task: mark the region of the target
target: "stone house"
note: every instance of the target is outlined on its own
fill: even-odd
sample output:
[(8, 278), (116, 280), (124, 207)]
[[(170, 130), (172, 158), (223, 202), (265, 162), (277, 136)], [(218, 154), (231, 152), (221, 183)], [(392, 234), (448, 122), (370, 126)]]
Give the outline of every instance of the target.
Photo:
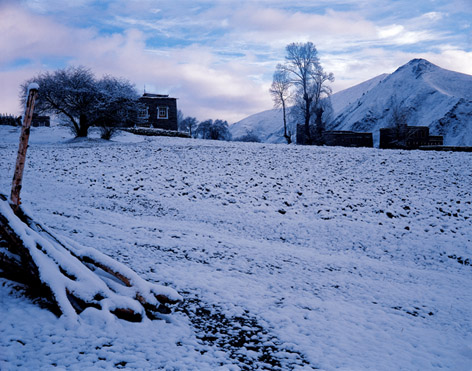
[(177, 99), (166, 95), (145, 93), (137, 100), (141, 104), (141, 108), (138, 113), (139, 122), (138, 126), (156, 128), (178, 131), (177, 112)]

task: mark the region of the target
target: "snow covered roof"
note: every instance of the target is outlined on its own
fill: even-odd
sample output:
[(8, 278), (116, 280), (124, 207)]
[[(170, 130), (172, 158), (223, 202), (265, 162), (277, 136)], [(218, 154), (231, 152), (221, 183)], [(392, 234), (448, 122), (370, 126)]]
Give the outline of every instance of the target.
[(158, 94), (144, 93), (142, 97), (149, 98), (167, 98), (170, 96), (168, 95)]

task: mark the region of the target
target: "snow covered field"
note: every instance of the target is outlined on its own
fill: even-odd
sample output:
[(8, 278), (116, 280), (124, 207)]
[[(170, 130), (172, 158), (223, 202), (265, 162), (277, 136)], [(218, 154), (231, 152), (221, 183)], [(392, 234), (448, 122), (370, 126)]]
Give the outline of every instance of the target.
[[(136, 324), (109, 320), (92, 315), (81, 316), (80, 323), (72, 325), (16, 294), (10, 281), (0, 280), (0, 370), (85, 369), (108, 368), (186, 370), (290, 369), (393, 370), (472, 370), (472, 153), (401, 151), (220, 142), (161, 137), (143, 138), (127, 134), (110, 143), (95, 139), (69, 142), (69, 135), (60, 128), (33, 128), (21, 199), (31, 213), (58, 233), (85, 245), (94, 247), (129, 266), (147, 280), (172, 286), (186, 299), (167, 321), (148, 321)], [(10, 127), (0, 127), (0, 193), (9, 194), (19, 131)]]

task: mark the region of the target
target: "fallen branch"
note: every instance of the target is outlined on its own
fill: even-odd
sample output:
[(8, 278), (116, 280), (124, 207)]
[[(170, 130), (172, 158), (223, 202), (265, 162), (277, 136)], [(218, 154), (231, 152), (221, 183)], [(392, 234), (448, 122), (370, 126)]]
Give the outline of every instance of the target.
[(0, 272), (1, 276), (26, 284), (36, 296), (44, 298), (56, 314), (75, 318), (84, 310), (90, 307), (109, 312), (120, 318), (132, 321), (140, 321), (145, 317), (154, 318), (170, 313), (169, 304), (174, 304), (182, 299), (174, 289), (147, 282), (126, 266), (92, 248), (82, 246), (72, 241), (60, 238), (29, 216), (19, 207), (14, 211), (4, 195), (0, 195), (0, 242)]

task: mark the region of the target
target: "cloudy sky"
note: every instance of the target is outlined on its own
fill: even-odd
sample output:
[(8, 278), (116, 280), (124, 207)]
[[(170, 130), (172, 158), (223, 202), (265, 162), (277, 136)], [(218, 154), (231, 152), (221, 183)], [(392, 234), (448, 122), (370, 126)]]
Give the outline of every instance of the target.
[(273, 108), (268, 91), (276, 64), (283, 61), (287, 43), (312, 41), (317, 47), (322, 64), (326, 71), (334, 73), (336, 80), (331, 87), (338, 91), (385, 72), (389, 73), (412, 58), (423, 57), (444, 68), (472, 75), (472, 0), (152, 0), (124, 0), (108, 1), (86, 0), (0, 0), (0, 113), (21, 113), (18, 97), (20, 83), (42, 71), (77, 65), (89, 66), (97, 76), (108, 74), (132, 80), (139, 92), (166, 93), (178, 98), (178, 105), (185, 115), (196, 116), (199, 120), (220, 118), (232, 123), (257, 112)]

